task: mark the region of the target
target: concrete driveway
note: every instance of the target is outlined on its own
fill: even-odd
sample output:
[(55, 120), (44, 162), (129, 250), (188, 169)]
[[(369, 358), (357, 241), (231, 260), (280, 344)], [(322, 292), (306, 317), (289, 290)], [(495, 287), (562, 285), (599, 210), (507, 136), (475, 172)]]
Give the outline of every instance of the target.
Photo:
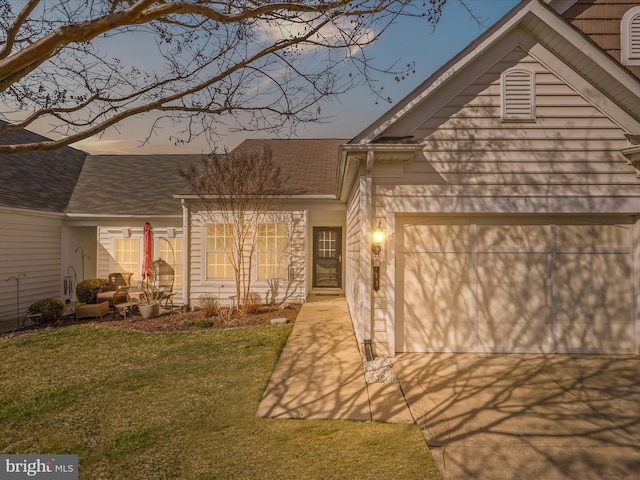
[(640, 356), (506, 355), (444, 354), (401, 354), (394, 358), (393, 364), (413, 416), (419, 425), (445, 479), (511, 479), (640, 479)]

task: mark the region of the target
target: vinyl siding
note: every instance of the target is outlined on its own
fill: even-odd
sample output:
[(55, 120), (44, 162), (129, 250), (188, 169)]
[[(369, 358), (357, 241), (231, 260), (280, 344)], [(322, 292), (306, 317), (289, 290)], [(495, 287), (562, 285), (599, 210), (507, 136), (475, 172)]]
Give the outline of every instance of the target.
[(62, 298), (61, 263), (61, 255), (62, 219), (25, 213), (0, 213), (0, 273), (0, 278), (7, 279), (0, 284), (0, 322), (7, 321), (12, 327), (17, 320), (17, 281), (8, 278), (20, 275), (20, 319), (24, 316), (28, 307), (35, 301), (47, 298)]
[[(303, 301), (306, 294), (304, 286), (306, 281), (305, 266), (305, 217), (303, 211), (291, 211), (274, 213), (273, 221), (287, 223), (288, 240), (287, 251), (287, 274), (292, 273), (291, 278), (273, 280), (257, 279), (257, 266), (254, 259), (252, 277), (251, 291), (258, 293), (264, 301), (269, 303), (286, 301), (298, 303)], [(189, 302), (192, 307), (199, 307), (202, 296), (212, 296), (218, 299), (222, 306), (230, 305), (231, 301), (230, 296), (236, 296), (235, 279), (206, 279), (206, 222), (201, 214), (195, 212), (192, 216), (190, 242), (189, 248), (190, 256), (190, 297)]]
[[(143, 256), (143, 239), (144, 227), (135, 226), (103, 226), (98, 228), (98, 247), (96, 263), (97, 267), (97, 277), (102, 278), (107, 278), (109, 274), (113, 272), (114, 265), (113, 248), (114, 239), (119, 238), (123, 238), (126, 230), (129, 237), (125, 237), (138, 240), (140, 245), (140, 255)], [(137, 289), (140, 287), (142, 258), (140, 258), (136, 269), (132, 268), (134, 275), (132, 279), (132, 289)], [(155, 247), (160, 238), (167, 237), (167, 229), (162, 227), (153, 227), (152, 232)], [(179, 305), (183, 303), (182, 293), (181, 289), (174, 288), (176, 295), (173, 299), (174, 305)], [(182, 228), (170, 227), (173, 231), (176, 238), (182, 238)], [(154, 261), (158, 258), (157, 252), (152, 254)], [(173, 259), (163, 259), (171, 263)], [(183, 259), (176, 259), (177, 262)]]
[(363, 329), (364, 313), (362, 304), (364, 300), (363, 283), (366, 277), (363, 270), (366, 256), (362, 254), (366, 245), (363, 236), (362, 211), (362, 192), (360, 187), (352, 190), (347, 206), (346, 221), (346, 263), (345, 294), (349, 307), (359, 345), (363, 342)]
[[(401, 165), (401, 173), (392, 175), (387, 165), (376, 163), (373, 170), (375, 223), (392, 221), (397, 213), (510, 214), (633, 214), (640, 211), (640, 190), (635, 170), (619, 152), (628, 145), (623, 130), (577, 90), (532, 55), (517, 47), (441, 107), (426, 114), (434, 105), (425, 105), (424, 121), (409, 129), (401, 122), (385, 134), (398, 137), (410, 135), (425, 145), (423, 152), (411, 161)], [(508, 68), (520, 68), (534, 72), (536, 80), (536, 122), (503, 122), (501, 118), (501, 95), (500, 74)], [(388, 279), (385, 271), (392, 259), (383, 261), (380, 295), (375, 296), (373, 316), (374, 342), (386, 342), (393, 320), (384, 325), (385, 314), (394, 318), (397, 308), (383, 298)], [(415, 110), (410, 116), (417, 119), (421, 112)]]
[[(488, 194), (519, 195), (589, 195), (593, 192), (631, 196), (640, 201), (636, 174), (618, 150), (627, 146), (624, 131), (543, 65), (528, 55), (519, 61), (518, 67), (536, 72), (536, 89), (537, 119), (535, 123), (502, 123), (500, 116), (500, 72), (514, 62), (508, 57), (499, 63), (418, 128), (413, 134), (426, 142), (425, 157), (404, 166), (404, 179), (410, 179), (411, 184), (437, 185), (434, 194), (443, 192), (444, 186), (457, 194), (466, 187)], [(377, 184), (395, 183), (395, 180), (379, 178)], [(489, 86), (482, 87), (484, 81), (489, 81)]]

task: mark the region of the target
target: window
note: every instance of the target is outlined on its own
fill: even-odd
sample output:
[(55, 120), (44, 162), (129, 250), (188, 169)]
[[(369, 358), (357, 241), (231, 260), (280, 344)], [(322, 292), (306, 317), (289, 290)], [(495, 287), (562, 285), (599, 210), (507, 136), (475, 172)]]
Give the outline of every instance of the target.
[(640, 65), (640, 7), (634, 7), (627, 11), (622, 18), (620, 31), (621, 33), (621, 63), (624, 65)]
[(140, 238), (115, 238), (113, 251), (114, 259), (114, 263), (113, 272), (129, 272), (133, 274), (131, 278), (131, 284), (134, 285), (140, 278)]
[(512, 69), (503, 73), (502, 78), (502, 117), (503, 121), (535, 121), (535, 73), (521, 69)]
[(159, 242), (158, 251), (158, 256), (169, 263), (174, 269), (174, 290), (182, 290), (182, 285), (184, 268), (183, 267), (183, 238), (168, 238), (162, 237)]
[(211, 224), (207, 226), (207, 249), (206, 253), (207, 261), (207, 279), (229, 279), (234, 278), (234, 272), (233, 267), (229, 259), (229, 255), (233, 253), (233, 243), (232, 228), (230, 224)]
[(258, 278), (263, 279), (286, 278), (285, 272), (286, 270), (286, 226), (282, 223), (266, 223), (259, 225), (258, 236)]

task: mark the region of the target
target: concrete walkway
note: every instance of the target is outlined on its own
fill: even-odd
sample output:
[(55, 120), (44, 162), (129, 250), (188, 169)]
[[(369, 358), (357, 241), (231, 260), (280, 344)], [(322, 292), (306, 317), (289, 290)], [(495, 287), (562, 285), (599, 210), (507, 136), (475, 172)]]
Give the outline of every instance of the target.
[(345, 297), (331, 297), (327, 299), (305, 303), (299, 313), (290, 336), (264, 393), (257, 413), (259, 417), (278, 418), (332, 419), (402, 423), (414, 423), (398, 384), (366, 384), (364, 376), (361, 357), (353, 329)]

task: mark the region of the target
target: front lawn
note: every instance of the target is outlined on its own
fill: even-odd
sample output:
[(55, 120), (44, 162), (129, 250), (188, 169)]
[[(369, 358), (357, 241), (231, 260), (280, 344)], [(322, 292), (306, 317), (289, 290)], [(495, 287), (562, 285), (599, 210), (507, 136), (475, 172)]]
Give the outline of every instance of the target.
[(268, 420), (255, 417), (258, 403), (291, 327), (259, 327), (191, 333), (167, 333), (149, 334), (91, 325), (79, 325), (0, 340), (0, 453), (78, 453), (80, 479), (279, 479), (393, 478), (398, 479), (441, 478), (417, 426), (335, 421)]

